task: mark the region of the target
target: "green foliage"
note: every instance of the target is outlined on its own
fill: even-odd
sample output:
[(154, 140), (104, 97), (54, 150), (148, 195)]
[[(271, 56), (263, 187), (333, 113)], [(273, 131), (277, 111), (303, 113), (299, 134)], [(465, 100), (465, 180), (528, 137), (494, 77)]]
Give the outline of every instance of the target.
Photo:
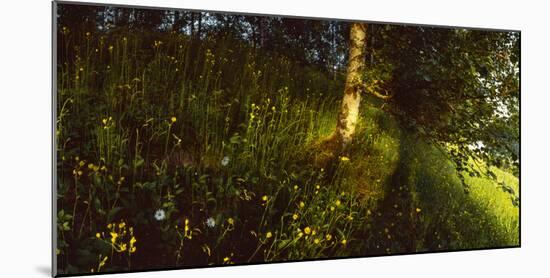
[(424, 27), (380, 26), (372, 25), (371, 36), (375, 44), (370, 46), (371, 64), (366, 74), (367, 85), (380, 92), (388, 91), (395, 96), (391, 100), (390, 109), (408, 129), (419, 134), (441, 148), (453, 161), (458, 172), (473, 176), (496, 177), (489, 168), (467, 167), (471, 158), (484, 162), (491, 166), (509, 169), (515, 176), (519, 175), (519, 32), (486, 31)]

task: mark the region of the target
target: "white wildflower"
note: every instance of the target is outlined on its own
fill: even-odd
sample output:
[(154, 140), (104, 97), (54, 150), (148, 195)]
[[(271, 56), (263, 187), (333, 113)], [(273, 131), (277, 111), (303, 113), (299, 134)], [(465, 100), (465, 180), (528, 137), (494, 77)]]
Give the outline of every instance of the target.
[(166, 215), (164, 210), (163, 209), (159, 209), (155, 212), (154, 216), (156, 220), (161, 221), (165, 219)]
[(209, 228), (214, 228), (216, 224), (216, 222), (214, 218), (211, 217), (207, 219), (206, 224)]
[(221, 165), (223, 166), (227, 166), (229, 164), (230, 158), (227, 156), (225, 156), (221, 161)]

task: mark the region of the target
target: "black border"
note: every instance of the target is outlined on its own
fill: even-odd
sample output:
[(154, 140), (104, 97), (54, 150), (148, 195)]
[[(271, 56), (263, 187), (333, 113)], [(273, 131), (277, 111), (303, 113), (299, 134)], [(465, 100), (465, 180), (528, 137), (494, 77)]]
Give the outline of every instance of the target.
[[(522, 237), (521, 220), (521, 162), (522, 158), (521, 153), (521, 101), (522, 97), (521, 90), (522, 73), (521, 68), (521, 31), (522, 30), (457, 26), (431, 24), (409, 23), (385, 21), (373, 21), (357, 19), (349, 19), (273, 14), (267, 14), (244, 12), (181, 8), (119, 4), (57, 0), (53, 0), (51, 14), (52, 41), (51, 64), (52, 71), (51, 76), (52, 80), (51, 91), (52, 97), (51, 106), (52, 110), (51, 129), (52, 144), (51, 148), (52, 166), (52, 192), (51, 196), (52, 200), (51, 215), (52, 219), (51, 272), (52, 277), (63, 277), (84, 276), (116, 274), (139, 273), (158, 271), (167, 271), (193, 269), (200, 269), (257, 265), (276, 264), (351, 259), (418, 255), (472, 251), (497, 250), (521, 248)], [(384, 24), (408, 26), (431, 27), (449, 29), (463, 29), (496, 32), (517, 32), (519, 36), (519, 91), (520, 95), (519, 102), (519, 167), (518, 182), (520, 202), (519, 207), (519, 245), (481, 248), (446, 250), (423, 251), (411, 253), (398, 253), (361, 256), (355, 256), (276, 261), (270, 262), (241, 263), (233, 265), (211, 265), (184, 267), (150, 268), (152, 269), (121, 271), (108, 271), (96, 273), (87, 273), (57, 274), (57, 258), (56, 254), (57, 242), (57, 159), (56, 149), (57, 145), (56, 139), (57, 97), (57, 4), (96, 6), (109, 6), (125, 8), (160, 10), (179, 10), (191, 12), (207, 12), (251, 16), (281, 17), (301, 19), (324, 20), (331, 20), (349, 22), (361, 22), (375, 24)]]

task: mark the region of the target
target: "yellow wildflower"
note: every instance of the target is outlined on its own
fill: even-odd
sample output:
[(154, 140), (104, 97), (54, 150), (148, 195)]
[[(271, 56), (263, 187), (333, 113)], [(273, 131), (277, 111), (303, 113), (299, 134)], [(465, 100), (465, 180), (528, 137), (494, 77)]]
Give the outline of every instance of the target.
[(300, 202), (299, 204), (300, 208), (301, 208), (305, 207), (305, 203), (304, 202)]
[(336, 203), (335, 201), (336, 206), (340, 206), (341, 202), (339, 199), (337, 201), (336, 199)]
[(339, 159), (343, 162), (346, 162), (350, 160), (348, 157), (344, 156), (343, 156)]
[(330, 241), (332, 239), (332, 235), (331, 234), (327, 234), (325, 237), (327, 241)]
[(173, 123), (177, 121), (177, 118), (174, 116), (171, 117), (171, 122)]
[(307, 236), (308, 235), (311, 233), (311, 229), (309, 226), (304, 228), (304, 232)]
[(320, 243), (319, 239), (315, 238), (317, 239), (314, 239), (314, 243), (317, 244), (319, 244)]
[(110, 232), (111, 238), (111, 242), (114, 244), (115, 243), (118, 236), (119, 235), (115, 232)]
[(299, 216), (298, 214), (293, 214), (292, 218), (294, 219), (292, 220), (296, 220), (300, 217)]
[(421, 209), (420, 208), (416, 208), (416, 212), (419, 213), (421, 212)]
[(266, 195), (265, 194), (262, 198), (263, 201), (266, 202), (268, 201), (268, 196)]
[(346, 239), (342, 239), (341, 242), (342, 245), (346, 245), (347, 244), (347, 240)]
[(266, 237), (268, 239), (272, 237), (272, 233), (271, 232), (267, 232)]
[(98, 270), (99, 272), (100, 268), (104, 266), (108, 258), (108, 256), (105, 256), (101, 262), (100, 261)]

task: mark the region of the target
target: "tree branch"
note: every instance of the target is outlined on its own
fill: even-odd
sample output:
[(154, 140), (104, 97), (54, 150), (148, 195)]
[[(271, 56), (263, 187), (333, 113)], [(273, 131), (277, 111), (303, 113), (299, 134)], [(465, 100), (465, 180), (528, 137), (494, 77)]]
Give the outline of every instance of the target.
[(387, 93), (386, 94), (382, 94), (374, 90), (369, 89), (366, 84), (360, 83), (358, 83), (359, 88), (365, 92), (369, 93), (381, 99), (386, 100), (391, 99), (394, 95), (387, 92), (387, 90), (383, 90)]
[(370, 91), (370, 93), (379, 98), (385, 100), (391, 99), (394, 95), (395, 94), (388, 94), (390, 93), (383, 95), (385, 94), (381, 94), (375, 91)]

